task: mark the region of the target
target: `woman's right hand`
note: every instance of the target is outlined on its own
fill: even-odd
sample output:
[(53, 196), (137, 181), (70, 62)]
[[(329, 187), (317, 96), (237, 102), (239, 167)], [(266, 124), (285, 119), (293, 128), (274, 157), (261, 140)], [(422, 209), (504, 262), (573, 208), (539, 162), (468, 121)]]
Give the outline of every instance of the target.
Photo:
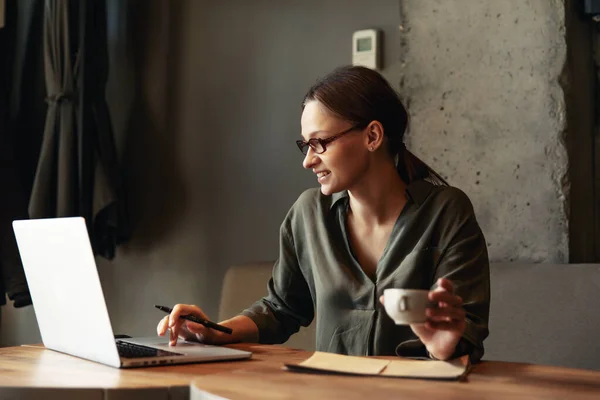
[(184, 315), (191, 315), (208, 320), (208, 318), (200, 308), (194, 305), (178, 304), (173, 307), (173, 309), (171, 313), (163, 318), (157, 325), (157, 335), (164, 336), (169, 329), (170, 334), (169, 343), (172, 347), (176, 345), (178, 338), (189, 341), (195, 341), (208, 344), (214, 343), (216, 332), (200, 324), (179, 318)]

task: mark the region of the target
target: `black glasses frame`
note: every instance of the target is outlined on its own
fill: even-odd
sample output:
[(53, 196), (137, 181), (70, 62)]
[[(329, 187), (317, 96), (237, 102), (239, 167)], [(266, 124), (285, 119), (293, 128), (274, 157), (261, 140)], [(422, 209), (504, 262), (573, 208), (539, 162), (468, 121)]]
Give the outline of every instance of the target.
[[(359, 128), (360, 127), (355, 125), (339, 133), (329, 137), (325, 138), (312, 138), (307, 141), (301, 140), (297, 140), (296, 143), (298, 147), (302, 154), (307, 155), (309, 146), (317, 154), (321, 154), (325, 152), (327, 145), (336, 140), (342, 136), (350, 132)], [(320, 152), (319, 149), (323, 149)]]

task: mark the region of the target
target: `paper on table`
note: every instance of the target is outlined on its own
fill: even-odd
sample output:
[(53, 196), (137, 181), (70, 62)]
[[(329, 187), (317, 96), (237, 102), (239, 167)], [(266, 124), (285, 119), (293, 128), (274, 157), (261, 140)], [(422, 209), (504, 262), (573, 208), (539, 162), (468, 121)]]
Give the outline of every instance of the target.
[(330, 353), (320, 352), (315, 352), (311, 357), (296, 365), (304, 368), (344, 373), (376, 375), (386, 368), (389, 363), (389, 360), (352, 356), (348, 356)]
[(320, 352), (315, 352), (311, 357), (297, 364), (285, 364), (291, 371), (317, 371), (364, 375), (395, 377), (437, 379), (458, 379), (466, 373), (469, 365), (468, 355), (451, 361), (416, 360), (399, 358), (389, 359), (349, 356)]
[(468, 356), (464, 356), (455, 360), (447, 361), (421, 360), (402, 359), (390, 361), (386, 368), (380, 375), (382, 376), (405, 377), (417, 378), (440, 379), (458, 379), (466, 373), (469, 365)]

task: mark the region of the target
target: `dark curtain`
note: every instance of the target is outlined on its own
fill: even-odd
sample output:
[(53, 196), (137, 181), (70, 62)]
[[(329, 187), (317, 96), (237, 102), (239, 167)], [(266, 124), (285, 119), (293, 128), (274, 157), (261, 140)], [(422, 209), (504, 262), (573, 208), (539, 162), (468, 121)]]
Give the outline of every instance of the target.
[[(12, 302), (15, 307), (30, 305), (31, 300), (12, 229), (12, 220), (27, 218), (27, 194), (24, 188), (22, 176), (17, 172), (20, 170), (17, 157), (16, 124), (19, 106), (26, 100), (14, 94), (19, 91), (23, 69), (17, 67), (22, 67), (27, 55), (19, 44), (29, 41), (28, 30), (35, 18), (33, 3), (26, 0), (17, 5), (17, 0), (8, 0), (5, 5), (5, 26), (0, 29), (0, 94), (0, 305), (4, 305), (6, 301), (5, 293)], [(23, 123), (22, 128), (27, 127)], [(19, 25), (18, 21), (24, 22)]]
[[(6, 0), (5, 28), (0, 28), (0, 305), (5, 303), (5, 292), (16, 307), (32, 304), (10, 222), (16, 219), (83, 215), (86, 219), (95, 253), (108, 258), (114, 257), (116, 246), (127, 239), (128, 233), (119, 167), (112, 135), (112, 127), (104, 95), (104, 89), (108, 75), (106, 0)], [(129, 2), (111, 0), (111, 8), (125, 14)], [(126, 42), (126, 37), (113, 37), (112, 46), (119, 46)], [(127, 86), (127, 82), (119, 82), (120, 87)]]
[[(83, 135), (80, 135), (79, 163), (81, 172), (89, 171), (89, 178), (86, 173), (80, 173), (80, 183), (84, 189), (84, 196), (80, 199), (82, 208), (87, 215), (91, 215), (93, 219), (91, 234), (93, 246), (97, 253), (108, 258), (114, 257), (116, 245), (127, 240), (129, 233), (126, 219), (124, 194), (109, 110), (105, 95), (109, 71), (109, 62), (107, 36), (107, 1), (84, 0), (79, 3), (82, 7), (79, 20), (84, 22), (80, 35), (80, 49), (84, 56), (80, 78), (80, 91), (82, 101), (79, 106), (80, 114), (78, 126)], [(121, 0), (121, 6), (126, 7), (128, 2)], [(123, 83), (123, 90), (128, 86)]]
[(108, 258), (114, 257), (116, 246), (128, 237), (120, 177), (109, 113), (104, 94), (108, 71), (108, 61), (106, 35), (106, 5), (104, 0), (45, 0), (44, 5), (43, 38), (47, 109), (43, 138), (29, 204), (29, 217), (36, 218), (84, 216), (95, 253)]
[(38, 162), (29, 205), (30, 218), (60, 217), (77, 215), (79, 211), (76, 161), (77, 163), (77, 140), (75, 128), (75, 61), (73, 55), (71, 32), (73, 24), (70, 20), (69, 0), (49, 0), (44, 3), (43, 34), (45, 77), (48, 107), (41, 150)]

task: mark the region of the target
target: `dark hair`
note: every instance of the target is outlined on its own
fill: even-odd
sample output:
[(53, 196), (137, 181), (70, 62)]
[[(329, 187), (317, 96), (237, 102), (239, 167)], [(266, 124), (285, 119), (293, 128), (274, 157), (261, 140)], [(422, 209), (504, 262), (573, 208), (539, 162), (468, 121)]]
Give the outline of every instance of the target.
[(382, 124), (388, 143), (388, 148), (393, 159), (397, 160), (397, 170), (400, 176), (406, 184), (421, 180), (426, 180), (437, 185), (448, 185), (446, 181), (436, 172), (412, 153), (406, 149), (403, 139), (408, 123), (408, 114), (398, 95), (382, 75), (375, 71), (364, 67), (356, 66), (346, 66), (338, 68), (320, 80), (310, 88), (304, 99), (302, 109), (308, 101), (317, 100), (337, 116), (348, 121), (358, 127), (365, 127), (375, 119)]

